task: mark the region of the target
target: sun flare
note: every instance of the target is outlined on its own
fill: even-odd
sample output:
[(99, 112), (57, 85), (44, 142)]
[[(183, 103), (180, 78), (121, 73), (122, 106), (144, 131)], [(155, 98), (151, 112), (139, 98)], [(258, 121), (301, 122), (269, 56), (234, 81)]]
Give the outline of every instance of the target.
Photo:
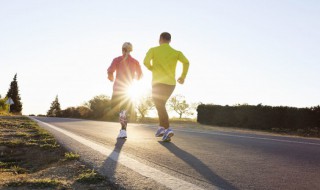
[(127, 94), (131, 100), (135, 102), (139, 100), (144, 96), (147, 94), (148, 90), (146, 87), (146, 85), (140, 82), (137, 82), (135, 80), (129, 88), (128, 87)]

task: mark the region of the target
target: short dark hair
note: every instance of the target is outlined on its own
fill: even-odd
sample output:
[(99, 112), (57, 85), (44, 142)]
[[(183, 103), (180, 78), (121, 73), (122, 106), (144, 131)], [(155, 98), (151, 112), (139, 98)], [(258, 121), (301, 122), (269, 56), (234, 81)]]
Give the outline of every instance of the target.
[(171, 41), (171, 37), (170, 33), (166, 32), (162, 32), (164, 33), (161, 33), (160, 38), (163, 39), (167, 41)]

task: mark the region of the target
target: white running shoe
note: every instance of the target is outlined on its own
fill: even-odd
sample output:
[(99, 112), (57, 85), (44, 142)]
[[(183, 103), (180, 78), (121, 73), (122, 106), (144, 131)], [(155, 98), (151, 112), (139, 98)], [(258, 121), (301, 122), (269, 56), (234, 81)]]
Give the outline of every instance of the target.
[(165, 128), (160, 126), (159, 126), (155, 134), (156, 137), (162, 137), (163, 136), (165, 132)]
[(126, 130), (120, 130), (120, 132), (118, 136), (118, 138), (122, 138), (123, 139), (127, 138), (127, 134)]
[(173, 130), (169, 128), (170, 129), (165, 130), (165, 132), (162, 139), (163, 142), (170, 142), (171, 141), (171, 137), (175, 135), (174, 134)]

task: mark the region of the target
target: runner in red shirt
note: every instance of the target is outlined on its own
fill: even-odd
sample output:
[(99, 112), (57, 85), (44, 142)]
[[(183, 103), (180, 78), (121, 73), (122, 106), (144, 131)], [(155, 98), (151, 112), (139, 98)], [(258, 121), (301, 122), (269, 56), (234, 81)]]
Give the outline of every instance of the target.
[[(132, 83), (134, 79), (139, 80), (142, 75), (142, 71), (139, 62), (130, 55), (130, 53), (132, 50), (132, 44), (128, 42), (125, 42), (122, 47), (122, 54), (124, 55), (118, 57), (113, 60), (108, 70), (108, 79), (112, 82), (114, 81), (113, 89), (112, 99), (111, 100), (112, 108), (111, 112), (113, 116), (114, 113), (119, 114), (119, 118), (121, 125), (121, 129), (118, 138), (127, 138), (127, 134), (126, 131), (128, 118), (133, 112), (133, 106), (131, 101), (127, 93), (128, 88)], [(116, 72), (116, 76), (114, 80), (114, 72)]]

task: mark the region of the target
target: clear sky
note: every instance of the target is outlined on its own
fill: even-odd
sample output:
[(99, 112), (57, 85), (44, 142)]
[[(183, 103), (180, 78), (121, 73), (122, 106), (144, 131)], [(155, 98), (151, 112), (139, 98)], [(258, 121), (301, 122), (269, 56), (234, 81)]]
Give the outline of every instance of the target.
[[(166, 31), (172, 34), (172, 47), (183, 52), (190, 62), (190, 70), (184, 85), (177, 85), (175, 93), (183, 94), (189, 102), (198, 102), (228, 105), (240, 103), (305, 107), (320, 105), (320, 0), (244, 0), (240, 1), (234, 0), (134, 0), (45, 0), (0, 0), (0, 95), (5, 96), (15, 73), (17, 73), (24, 114), (45, 114), (57, 94), (63, 110), (69, 106), (77, 106), (99, 94), (111, 95), (112, 85), (107, 79), (106, 70), (114, 57), (121, 55), (122, 42), (130, 41), (134, 47), (132, 54), (142, 65), (144, 77), (140, 83), (147, 91), (151, 84), (151, 75), (143, 66), (143, 58), (150, 47), (157, 46), (160, 33)], [(181, 75), (178, 68), (177, 76)]]

